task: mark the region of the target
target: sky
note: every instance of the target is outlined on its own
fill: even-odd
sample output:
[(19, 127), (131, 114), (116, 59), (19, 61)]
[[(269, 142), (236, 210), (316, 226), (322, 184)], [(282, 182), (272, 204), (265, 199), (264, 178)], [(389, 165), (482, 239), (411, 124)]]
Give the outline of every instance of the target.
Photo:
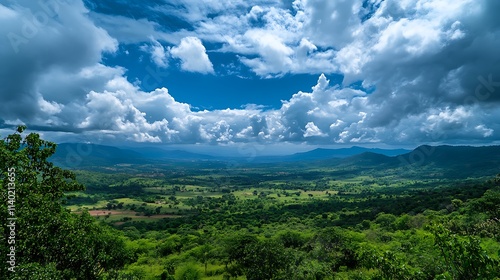
[(166, 147), (240, 147), (250, 145), (268, 153), (305, 150), (311, 147), (375, 146), (380, 147), (415, 147), (422, 144), (455, 144), (488, 145), (500, 143), (500, 19), (500, 1), (492, 0), (155, 0), (134, 1), (117, 0), (0, 0), (0, 136), (4, 137), (20, 124), (54, 142), (87, 142), (120, 145), (162, 145)]

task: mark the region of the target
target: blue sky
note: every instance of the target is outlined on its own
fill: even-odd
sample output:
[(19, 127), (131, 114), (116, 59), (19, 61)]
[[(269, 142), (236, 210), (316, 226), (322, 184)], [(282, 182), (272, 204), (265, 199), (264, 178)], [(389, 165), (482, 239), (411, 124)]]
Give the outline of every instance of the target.
[[(141, 46), (131, 45), (126, 47), (128, 54), (125, 54), (125, 47), (122, 53), (108, 55), (104, 58), (107, 65), (127, 67), (127, 77), (130, 82), (141, 81), (140, 86), (141, 90), (150, 91), (160, 86), (166, 86), (178, 102), (188, 103), (197, 109), (215, 109), (240, 108), (247, 104), (258, 104), (270, 108), (279, 108), (282, 100), (290, 99), (291, 94), (300, 91), (308, 91), (317, 81), (318, 75), (306, 74), (286, 75), (276, 78), (265, 79), (244, 68), (239, 70), (237, 75), (228, 72), (221, 65), (239, 62), (235, 54), (206, 53), (212, 63), (218, 75), (210, 75), (196, 72), (180, 71), (172, 66), (166, 69), (156, 66), (146, 54), (140, 50)], [(336, 77), (337, 83), (342, 83), (342, 75), (331, 75)], [(151, 77), (145, 81), (145, 77)]]
[(122, 1), (73, 0), (21, 1), (0, 0), (0, 135), (5, 136), (18, 124), (25, 124), (31, 129), (56, 142), (90, 142), (119, 145), (169, 145), (173, 147), (236, 147), (252, 145), (267, 153), (303, 150), (316, 147), (374, 146), (383, 147), (413, 147), (423, 144), (498, 144), (500, 139), (500, 20), (496, 14), (500, 9), (500, 2), (493, 0), (352, 0), (174, 0)]

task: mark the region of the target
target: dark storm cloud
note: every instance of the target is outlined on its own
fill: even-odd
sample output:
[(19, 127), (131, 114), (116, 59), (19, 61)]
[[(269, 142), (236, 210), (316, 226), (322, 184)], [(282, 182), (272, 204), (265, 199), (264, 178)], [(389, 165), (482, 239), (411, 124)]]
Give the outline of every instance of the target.
[[(82, 67), (91, 65), (100, 60), (102, 50), (113, 50), (115, 43), (104, 30), (96, 28), (86, 17), (86, 10), (80, 2), (67, 0), (52, 1), (10, 1), (6, 6), (1, 6), (2, 14), (0, 27), (2, 44), (0, 51), (0, 57), (2, 64), (0, 71), (0, 98), (4, 101), (0, 103), (0, 109), (3, 118), (17, 119), (28, 122), (43, 113), (40, 107), (40, 103), (51, 94), (40, 93), (40, 80), (45, 74), (55, 71), (66, 73), (78, 73)], [(62, 95), (71, 96), (75, 91), (69, 89)]]

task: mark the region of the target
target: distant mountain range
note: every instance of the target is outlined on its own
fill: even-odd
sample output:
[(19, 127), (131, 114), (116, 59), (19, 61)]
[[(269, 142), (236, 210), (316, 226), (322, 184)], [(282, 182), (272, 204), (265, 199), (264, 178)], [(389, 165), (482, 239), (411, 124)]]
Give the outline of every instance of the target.
[(463, 177), (481, 174), (489, 175), (500, 173), (500, 146), (483, 146), (479, 147), (465, 146), (433, 146), (423, 145), (413, 150), (395, 149), (374, 149), (358, 147), (335, 149), (315, 149), (311, 151), (282, 156), (260, 156), (250, 159), (242, 157), (238, 158), (212, 156), (179, 150), (168, 150), (156, 147), (124, 148), (92, 144), (63, 143), (58, 145), (56, 154), (49, 159), (59, 166), (67, 168), (76, 168), (96, 166), (110, 166), (120, 164), (145, 164), (187, 162), (212, 162), (239, 161), (245, 164), (296, 164), (303, 163), (307, 166), (314, 166), (339, 169), (400, 174), (402, 173), (425, 172), (446, 176)]
[(255, 162), (269, 162), (267, 163), (276, 162), (303, 161), (317, 160), (335, 158), (344, 158), (368, 152), (389, 156), (395, 156), (407, 153), (412, 150), (398, 149), (390, 149), (368, 148), (354, 146), (350, 148), (330, 149), (318, 148), (310, 151), (292, 154), (293, 155), (277, 156), (259, 156), (254, 159)]
[(102, 165), (125, 164), (156, 162), (178, 160), (186, 160), (191, 161), (201, 160), (206, 161), (210, 160), (217, 161), (242, 161), (254, 163), (270, 163), (320, 160), (324, 159), (339, 158), (344, 158), (366, 152), (370, 152), (388, 156), (393, 156), (407, 153), (411, 150), (397, 149), (375, 149), (359, 147), (355, 146), (351, 148), (331, 149), (318, 148), (310, 151), (281, 156), (258, 156), (253, 158), (239, 157), (225, 157), (213, 156), (180, 150), (169, 150), (156, 147), (116, 147), (103, 145), (79, 143), (63, 143), (58, 145), (56, 153), (50, 160), (64, 166), (73, 165)]

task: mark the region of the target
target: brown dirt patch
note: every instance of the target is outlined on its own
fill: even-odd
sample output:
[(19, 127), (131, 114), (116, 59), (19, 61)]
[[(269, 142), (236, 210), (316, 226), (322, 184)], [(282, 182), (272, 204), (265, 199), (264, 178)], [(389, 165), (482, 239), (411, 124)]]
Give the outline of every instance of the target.
[[(90, 210), (89, 213), (90, 215), (95, 217), (99, 216), (114, 215), (125, 215), (133, 217), (142, 218), (143, 218), (148, 216), (141, 215), (137, 215), (136, 216), (137, 212), (129, 210), (124, 211), (108, 210)], [(181, 217), (181, 215), (167, 214), (163, 214), (159, 215), (153, 215), (148, 218), (150, 218), (154, 219), (169, 218), (176, 218)]]
[(107, 210), (91, 210), (89, 211), (88, 211), (91, 216), (104, 216), (109, 214), (112, 215), (134, 215), (137, 213), (134, 211), (125, 211)]

